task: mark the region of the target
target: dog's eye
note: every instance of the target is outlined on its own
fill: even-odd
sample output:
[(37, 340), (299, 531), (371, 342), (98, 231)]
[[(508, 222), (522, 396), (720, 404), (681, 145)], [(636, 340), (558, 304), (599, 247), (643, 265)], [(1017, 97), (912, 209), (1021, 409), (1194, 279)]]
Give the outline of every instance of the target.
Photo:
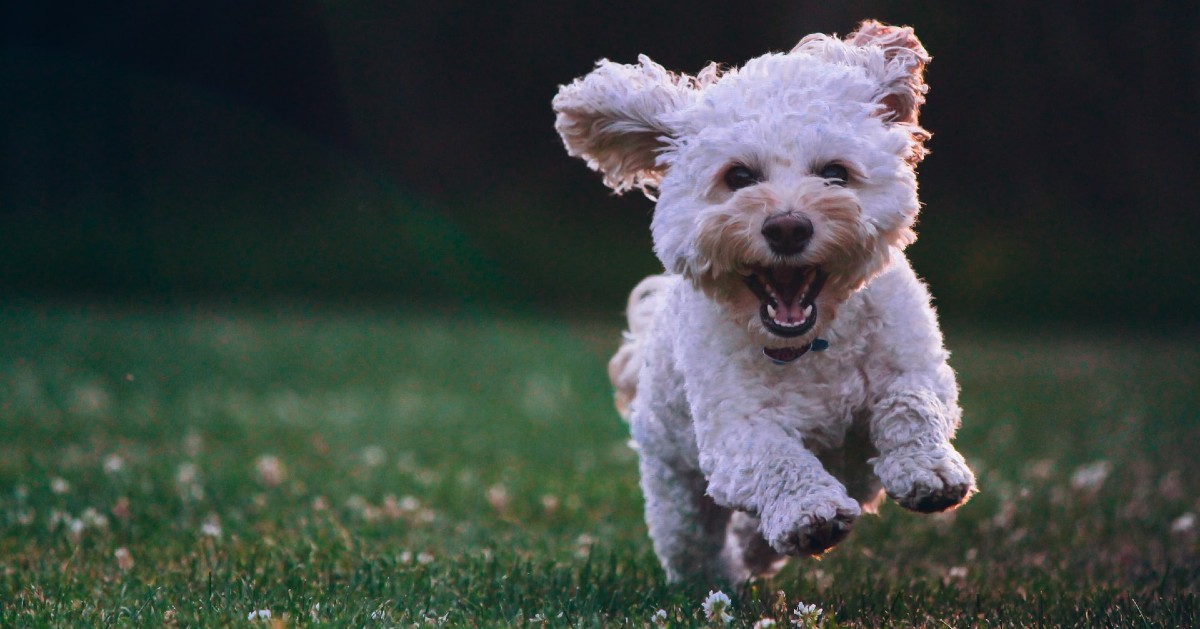
[(821, 168), (817, 175), (835, 185), (841, 186), (845, 186), (849, 180), (849, 173), (846, 167), (836, 163), (830, 163)]
[(725, 172), (723, 179), (727, 187), (731, 190), (738, 190), (759, 183), (762, 179), (761, 174), (743, 165), (734, 165)]

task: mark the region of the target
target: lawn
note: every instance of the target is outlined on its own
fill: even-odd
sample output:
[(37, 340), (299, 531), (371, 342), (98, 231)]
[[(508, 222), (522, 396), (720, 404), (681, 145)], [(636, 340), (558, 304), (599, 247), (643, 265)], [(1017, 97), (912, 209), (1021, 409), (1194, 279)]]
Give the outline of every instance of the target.
[[(155, 625), (552, 626), (647, 626), (659, 609), (670, 626), (704, 625), (704, 585), (667, 586), (645, 536), (634, 454), (626, 447), (627, 431), (613, 410), (603, 366), (619, 335), (617, 312), (604, 322), (495, 316), (486, 309), (421, 312), (298, 307), (271, 309), (183, 307), (170, 309), (9, 305), (0, 313), (0, 626)], [(795, 561), (777, 578), (729, 594), (734, 627), (773, 617), (783, 627), (799, 602), (818, 606), (824, 626), (1200, 626), (1200, 348), (1191, 334), (997, 334), (963, 327), (948, 333), (967, 418), (956, 442), (978, 473), (982, 492), (957, 513), (927, 518), (888, 505), (821, 561)]]

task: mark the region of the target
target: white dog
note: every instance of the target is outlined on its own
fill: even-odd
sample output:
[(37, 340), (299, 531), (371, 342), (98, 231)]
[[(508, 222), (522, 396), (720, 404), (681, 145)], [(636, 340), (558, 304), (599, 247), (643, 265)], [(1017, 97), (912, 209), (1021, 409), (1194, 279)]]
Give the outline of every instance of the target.
[(883, 490), (905, 508), (929, 513), (957, 507), (975, 491), (975, 477), (950, 442), (960, 422), (957, 388), (926, 288), (901, 252), (912, 241), (919, 205), (914, 167), (924, 156), (927, 133), (916, 122), (926, 89), (922, 71), (930, 58), (911, 30), (868, 21), (844, 40), (820, 34), (805, 37), (790, 53), (759, 56), (738, 69), (706, 68), (695, 76), (671, 73), (644, 56), (633, 66), (601, 60), (593, 72), (562, 88), (553, 102), (557, 127), (571, 156), (583, 157), (617, 193), (637, 187), (658, 198), (652, 222), (653, 247), (669, 274), (648, 278), (635, 289), (629, 303), (630, 333), (610, 365), (620, 411), (628, 417), (639, 455), (649, 535), (670, 580), (724, 578), (734, 583), (779, 569), (785, 555), (818, 555), (844, 538), (862, 512), (873, 512)]

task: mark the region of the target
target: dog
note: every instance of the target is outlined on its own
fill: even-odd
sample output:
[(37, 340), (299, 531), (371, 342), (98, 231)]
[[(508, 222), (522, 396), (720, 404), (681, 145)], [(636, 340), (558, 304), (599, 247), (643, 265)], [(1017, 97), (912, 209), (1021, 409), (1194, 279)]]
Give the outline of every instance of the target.
[(924, 69), (930, 57), (911, 29), (867, 20), (847, 37), (811, 34), (786, 53), (767, 53), (736, 69), (710, 65), (693, 76), (668, 71), (645, 56), (629, 66), (601, 59), (590, 73), (561, 88), (553, 100), (557, 129), (570, 156), (581, 157), (617, 194), (638, 188), (656, 202), (651, 228), (655, 253), (667, 271), (639, 283), (628, 302), (629, 332), (609, 366), (618, 409), (628, 420), (639, 462), (648, 534), (669, 580), (745, 581), (775, 573), (789, 556), (818, 556), (845, 538), (861, 514), (875, 512), (884, 492), (906, 509), (927, 513), (956, 508), (976, 491), (974, 474), (950, 443), (962, 419), (956, 382), (927, 289), (902, 253), (913, 240), (919, 205), (915, 167), (925, 156), (929, 134), (917, 122), (925, 96)]

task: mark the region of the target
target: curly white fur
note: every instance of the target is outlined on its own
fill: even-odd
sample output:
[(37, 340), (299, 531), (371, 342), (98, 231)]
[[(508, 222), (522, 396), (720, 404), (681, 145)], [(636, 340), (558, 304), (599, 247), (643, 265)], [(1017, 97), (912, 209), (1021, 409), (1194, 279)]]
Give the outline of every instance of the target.
[[(609, 366), (621, 415), (628, 415), (639, 454), (647, 521), (656, 551), (671, 580), (723, 578), (735, 582), (777, 570), (783, 555), (817, 555), (843, 539), (863, 511), (873, 511), (882, 490), (908, 508), (927, 512), (956, 507), (974, 492), (975, 478), (950, 442), (960, 421), (956, 384), (928, 294), (903, 255), (919, 210), (914, 166), (924, 155), (925, 132), (916, 122), (926, 89), (921, 75), (929, 56), (910, 30), (867, 21), (845, 40), (812, 34), (788, 53), (769, 54), (722, 73), (713, 65), (694, 77), (669, 72), (643, 56), (635, 66), (599, 61), (596, 70), (562, 89), (554, 101), (558, 128), (570, 154), (584, 158), (618, 193), (637, 186), (659, 196), (651, 227), (656, 252), (669, 274), (644, 280), (629, 299), (630, 333)], [(788, 249), (768, 235), (767, 222), (780, 216), (807, 227), (800, 244)], [(753, 181), (730, 185), (729, 172), (738, 167), (753, 175)], [(828, 351), (808, 351), (825, 340)]]

